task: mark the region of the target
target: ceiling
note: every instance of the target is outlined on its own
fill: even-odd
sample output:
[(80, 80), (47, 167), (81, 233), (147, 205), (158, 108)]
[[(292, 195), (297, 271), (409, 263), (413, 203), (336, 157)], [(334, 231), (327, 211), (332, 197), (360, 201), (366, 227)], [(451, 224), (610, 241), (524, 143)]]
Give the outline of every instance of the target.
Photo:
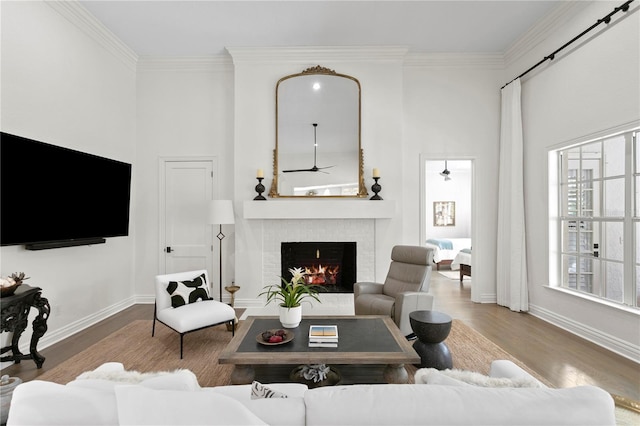
[(453, 1), (267, 1), (210, 1), (103, 1), (90, 0), (79, 2), (139, 56), (207, 56), (225, 54), (225, 47), (344, 46), (407, 46), (412, 53), (503, 53), (535, 24), (559, 5), (563, 1), (506, 1)]

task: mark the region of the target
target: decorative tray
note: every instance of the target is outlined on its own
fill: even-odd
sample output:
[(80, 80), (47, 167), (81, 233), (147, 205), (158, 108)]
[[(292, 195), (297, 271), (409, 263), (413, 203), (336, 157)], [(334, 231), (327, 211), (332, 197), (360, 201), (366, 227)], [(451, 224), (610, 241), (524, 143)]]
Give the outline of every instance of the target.
[[(281, 329), (270, 329), (260, 333), (256, 336), (256, 340), (259, 344), (270, 346), (281, 345), (289, 342), (294, 339), (294, 334), (292, 331)], [(268, 333), (274, 335), (278, 332), (283, 332), (283, 340), (279, 342), (271, 342), (267, 341), (263, 338), (263, 334)]]

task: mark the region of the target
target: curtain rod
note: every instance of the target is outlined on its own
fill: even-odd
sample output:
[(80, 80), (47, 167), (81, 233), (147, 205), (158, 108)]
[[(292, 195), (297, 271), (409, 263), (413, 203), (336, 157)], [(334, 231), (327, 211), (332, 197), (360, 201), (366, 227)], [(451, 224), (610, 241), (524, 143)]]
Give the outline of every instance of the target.
[(628, 0), (620, 6), (615, 8), (612, 12), (600, 19), (595, 23), (578, 35), (553, 52), (549, 55), (544, 57), (544, 58), (527, 70), (501, 87), (502, 89), (514, 81), (524, 76), (548, 60), (553, 60), (555, 57), (555, 55), (585, 35), (602, 23), (609, 24), (611, 20), (611, 17), (620, 11), (627, 12), (629, 8), (629, 5), (635, 0)]

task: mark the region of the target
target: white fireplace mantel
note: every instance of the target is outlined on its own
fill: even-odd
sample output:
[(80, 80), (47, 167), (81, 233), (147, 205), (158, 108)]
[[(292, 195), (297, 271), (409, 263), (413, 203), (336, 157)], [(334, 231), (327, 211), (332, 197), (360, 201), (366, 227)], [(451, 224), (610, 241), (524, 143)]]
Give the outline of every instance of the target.
[(376, 219), (393, 218), (396, 214), (396, 202), (392, 200), (369, 200), (355, 199), (351, 200), (339, 199), (304, 199), (297, 200), (281, 199), (262, 201), (243, 201), (243, 219)]

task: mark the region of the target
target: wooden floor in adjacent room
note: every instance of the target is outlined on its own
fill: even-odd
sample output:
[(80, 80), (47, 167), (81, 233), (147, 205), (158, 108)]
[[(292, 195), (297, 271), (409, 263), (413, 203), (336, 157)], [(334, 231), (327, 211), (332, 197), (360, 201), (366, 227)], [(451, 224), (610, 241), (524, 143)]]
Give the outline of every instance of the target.
[[(586, 384), (598, 386), (611, 393), (640, 401), (640, 369), (637, 363), (602, 348), (526, 313), (515, 313), (506, 308), (491, 304), (478, 304), (470, 301), (470, 282), (467, 276), (462, 287), (457, 280), (446, 278), (434, 270), (432, 275), (431, 290), (436, 300), (434, 309), (445, 312), (471, 326), (545, 378), (556, 387), (567, 387)], [(153, 319), (153, 305), (136, 305), (41, 351), (46, 358), (43, 368), (38, 370), (30, 359), (3, 369), (1, 373), (19, 377), (24, 381), (36, 379), (38, 375), (52, 368), (132, 321), (139, 319)]]

